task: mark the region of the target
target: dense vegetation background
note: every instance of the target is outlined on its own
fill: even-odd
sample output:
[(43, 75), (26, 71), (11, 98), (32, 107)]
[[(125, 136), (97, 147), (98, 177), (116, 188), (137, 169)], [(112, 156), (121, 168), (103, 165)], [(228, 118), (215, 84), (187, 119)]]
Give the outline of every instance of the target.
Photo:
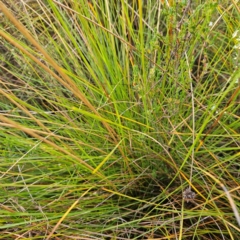
[(1, 0), (0, 5), (0, 142), (0, 239), (216, 239), (240, 239), (240, 220), (238, 210), (240, 206), (240, 131), (240, 109), (239, 105), (240, 75), (240, 9), (238, 0), (222, 1), (196, 1), (122, 0), (116, 1), (100, 0), (96, 1), (76, 0)]

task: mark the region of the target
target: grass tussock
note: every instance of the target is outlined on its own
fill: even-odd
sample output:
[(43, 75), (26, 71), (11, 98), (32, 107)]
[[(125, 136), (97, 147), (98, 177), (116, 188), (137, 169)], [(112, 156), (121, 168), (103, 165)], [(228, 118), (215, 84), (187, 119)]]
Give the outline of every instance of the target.
[(240, 11), (237, 1), (223, 1), (219, 3), (212, 1), (122, 1), (50, 0), (30, 1), (2, 0), (0, 4), (1, 13), (0, 46), (0, 191), (0, 239), (240, 239), (239, 209), (240, 205), (240, 153), (240, 109), (239, 105), (240, 75), (239, 61), (240, 51)]

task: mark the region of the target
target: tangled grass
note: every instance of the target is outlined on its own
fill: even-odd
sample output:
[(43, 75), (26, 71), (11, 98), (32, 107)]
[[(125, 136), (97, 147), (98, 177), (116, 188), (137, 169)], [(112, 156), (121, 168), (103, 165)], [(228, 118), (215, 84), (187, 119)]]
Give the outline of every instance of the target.
[(127, 1), (44, 0), (32, 1), (1, 0), (0, 5), (1, 12), (0, 121), (0, 191), (0, 232), (0, 239), (240, 239), (240, 221), (238, 211), (240, 204), (240, 163), (239, 158), (240, 132), (240, 109), (239, 105), (240, 73), (239, 63), (240, 49), (240, 20), (239, 1), (234, 0), (217, 3), (210, 1)]

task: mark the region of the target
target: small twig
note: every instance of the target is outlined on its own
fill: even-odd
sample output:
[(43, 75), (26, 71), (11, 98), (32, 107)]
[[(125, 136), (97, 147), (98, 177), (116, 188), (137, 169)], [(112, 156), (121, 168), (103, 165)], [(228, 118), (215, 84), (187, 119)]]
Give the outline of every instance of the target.
[[(185, 52), (186, 61), (188, 68), (189, 77), (191, 81), (190, 84), (191, 93), (192, 105), (192, 122), (193, 120), (192, 127), (192, 141), (194, 145), (195, 137), (195, 114), (194, 101), (194, 97), (192, 81), (191, 72), (188, 59), (187, 53)], [(193, 171), (194, 157), (194, 147), (192, 150), (191, 160), (192, 159), (191, 163), (190, 178), (190, 184), (189, 189), (191, 192), (191, 187)]]

